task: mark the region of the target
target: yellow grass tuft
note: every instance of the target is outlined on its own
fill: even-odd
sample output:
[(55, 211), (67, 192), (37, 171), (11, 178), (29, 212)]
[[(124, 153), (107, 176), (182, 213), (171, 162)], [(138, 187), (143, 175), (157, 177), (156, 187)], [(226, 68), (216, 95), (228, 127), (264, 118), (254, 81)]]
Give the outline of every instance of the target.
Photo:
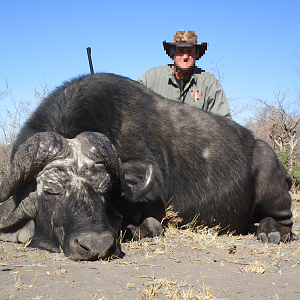
[(148, 287), (143, 291), (142, 295), (142, 299), (146, 300), (147, 299), (151, 300), (152, 299), (163, 299), (186, 300), (213, 300), (217, 299), (211, 294), (211, 288), (204, 285), (200, 286), (199, 292), (195, 295), (193, 288), (189, 285), (188, 285), (186, 280), (184, 281), (178, 282), (164, 278), (158, 278), (160, 279), (155, 279), (147, 284)]
[(178, 216), (179, 214), (179, 212), (174, 212), (174, 207), (175, 206), (171, 205), (166, 208), (166, 215), (161, 222), (163, 224), (169, 224), (171, 226), (178, 227), (178, 226), (183, 220), (182, 218)]
[(20, 275), (18, 272), (14, 274), (14, 280), (15, 282), (14, 289), (19, 290), (25, 289), (24, 286), (21, 281)]
[(258, 274), (262, 274), (266, 271), (267, 267), (267, 266), (259, 261), (253, 261), (248, 265), (242, 268), (241, 267), (242, 272), (250, 272)]

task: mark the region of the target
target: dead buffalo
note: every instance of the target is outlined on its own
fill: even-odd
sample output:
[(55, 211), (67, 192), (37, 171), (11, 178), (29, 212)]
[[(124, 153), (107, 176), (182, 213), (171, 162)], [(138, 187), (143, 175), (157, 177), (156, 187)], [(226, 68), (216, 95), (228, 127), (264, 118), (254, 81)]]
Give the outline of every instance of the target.
[(89, 76), (82, 76), (64, 84), (52, 92), (39, 106), (21, 129), (12, 150), (10, 170), (5, 174), (0, 189), (0, 213), (6, 218), (0, 229), (0, 238), (4, 240), (25, 242), (32, 237), (31, 245), (53, 251), (59, 251), (59, 246), (72, 259), (95, 259), (121, 253), (117, 238), (120, 229), (126, 229), (129, 235), (138, 232), (141, 237), (154, 235), (161, 231), (160, 221), (164, 218), (167, 203), (172, 204), (186, 223), (199, 214), (198, 221), (208, 226), (220, 225), (227, 230), (243, 233), (249, 224), (259, 222), (258, 235), (262, 241), (276, 243), (292, 238), (291, 201), (289, 190), (293, 182), (274, 152), (265, 142), (255, 139), (250, 131), (230, 120), (192, 107), (163, 98), (135, 81), (112, 74), (96, 74)]

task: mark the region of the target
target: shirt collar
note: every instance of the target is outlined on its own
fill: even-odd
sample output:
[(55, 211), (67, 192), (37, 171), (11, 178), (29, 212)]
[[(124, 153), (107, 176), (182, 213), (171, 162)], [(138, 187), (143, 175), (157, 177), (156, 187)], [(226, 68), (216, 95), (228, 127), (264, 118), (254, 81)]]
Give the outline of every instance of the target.
[[(167, 70), (167, 77), (168, 83), (176, 84), (177, 86), (177, 83), (174, 76), (174, 64), (170, 64), (166, 66), (170, 67)], [(191, 77), (189, 81), (186, 84), (186, 86), (188, 86), (193, 83), (197, 84), (197, 77), (193, 75), (196, 73), (197, 68), (198, 67), (194, 66), (193, 72)]]

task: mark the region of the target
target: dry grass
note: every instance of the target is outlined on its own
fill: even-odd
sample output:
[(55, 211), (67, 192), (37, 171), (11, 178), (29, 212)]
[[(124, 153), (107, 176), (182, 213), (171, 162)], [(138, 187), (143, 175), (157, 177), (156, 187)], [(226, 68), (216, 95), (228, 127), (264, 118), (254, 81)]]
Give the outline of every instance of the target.
[(253, 261), (248, 265), (244, 267), (241, 268), (241, 270), (243, 273), (246, 272), (250, 272), (258, 274), (262, 274), (266, 271), (267, 267), (265, 264), (261, 263), (261, 261)]
[(211, 300), (216, 299), (211, 292), (211, 287), (204, 286), (204, 283), (198, 287), (198, 292), (194, 292), (194, 286), (188, 285), (186, 279), (185, 281), (177, 282), (172, 279), (171, 280), (164, 278), (160, 278), (158, 279), (154, 279), (150, 282), (146, 284), (147, 288), (143, 291), (141, 295), (143, 300), (150, 299), (148, 300), (157, 299), (163, 299), (186, 300)]
[[(195, 221), (182, 227), (178, 227), (178, 222), (172, 222), (165, 229), (164, 235), (153, 239), (146, 239), (127, 244), (132, 251), (129, 255), (141, 254), (143, 258), (149, 259), (149, 265), (151, 265), (151, 261), (159, 256), (177, 263), (181, 263), (184, 256), (179, 257), (173, 254), (183, 245), (197, 251), (206, 251), (203, 253), (218, 253), (218, 257), (221, 253), (225, 253), (219, 259), (206, 262), (210, 264), (220, 263), (221, 267), (230, 264), (237, 265), (241, 273), (254, 273), (258, 276), (267, 272), (287, 272), (291, 272), (300, 266), (300, 247), (298, 242), (284, 243), (277, 245), (259, 243), (255, 235), (239, 236), (230, 233), (219, 235), (220, 227), (209, 228), (202, 226), (197, 226)], [(215, 299), (211, 292), (211, 288), (204, 285), (195, 287), (187, 283), (189, 281), (177, 281), (172, 278), (153, 278), (142, 292), (142, 299)], [(137, 270), (142, 267), (138, 259), (131, 265)], [(294, 208), (294, 213), (297, 218), (299, 212), (299, 206), (297, 202)], [(135, 288), (131, 284), (129, 288)], [(179, 215), (174, 214), (176, 219)]]
[[(265, 278), (271, 274), (298, 276), (300, 265), (300, 247), (299, 242), (294, 242), (277, 245), (264, 244), (257, 241), (257, 237), (253, 235), (237, 236), (230, 234), (219, 235), (219, 227), (209, 228), (202, 226), (197, 226), (195, 220), (183, 227), (178, 226), (179, 222), (171, 222), (165, 229), (164, 235), (158, 237), (122, 243), (122, 250), (127, 254), (123, 259), (102, 261), (89, 263), (74, 262), (68, 259), (61, 253), (51, 253), (24, 247), (24, 245), (0, 242), (0, 265), (3, 269), (2, 276), (9, 274), (11, 281), (8, 292), (25, 294), (37, 289), (40, 296), (44, 288), (39, 284), (50, 279), (58, 283), (74, 275), (70, 270), (74, 267), (90, 275), (90, 269), (95, 269), (93, 280), (97, 280), (102, 273), (112, 274), (111, 270), (115, 271), (112, 284), (117, 291), (122, 290), (125, 299), (214, 299), (221, 294), (220, 281), (211, 280), (212, 275), (224, 271), (224, 276), (229, 275), (234, 280), (241, 275), (248, 278)], [(299, 202), (293, 200), (293, 212), (296, 217), (295, 224), (299, 224)], [(97, 294), (103, 299), (111, 299), (105, 292), (105, 287), (101, 287), (102, 291)], [(187, 263), (191, 269), (185, 269), (185, 273), (180, 272)], [(123, 277), (128, 275), (128, 279), (122, 287)], [(35, 295), (38, 299), (49, 299), (44, 296), (40, 297)], [(125, 297), (125, 295), (137, 295), (134, 297)], [(227, 290), (235, 291), (234, 286)], [(94, 295), (90, 299), (99, 299)], [(176, 219), (178, 214), (172, 214)], [(273, 296), (278, 291), (274, 290)], [(212, 269), (208, 273), (207, 269)], [(118, 283), (114, 284), (115, 279)]]
[[(166, 208), (166, 215), (163, 219), (161, 223), (163, 224), (167, 224), (171, 225), (175, 227), (178, 227), (179, 223), (183, 222), (183, 219), (177, 215), (179, 215), (179, 212), (174, 212), (174, 207), (175, 206), (171, 205)], [(172, 199), (169, 201), (170, 202)]]
[[(194, 221), (190, 223), (179, 228), (172, 223), (166, 227), (162, 236), (156, 237), (149, 239), (144, 239), (137, 241), (131, 241), (124, 244), (131, 251), (126, 256), (132, 256), (141, 253), (146, 258), (150, 259), (158, 255), (164, 255), (171, 252), (178, 247), (178, 241), (181, 241), (181, 243), (190, 244), (192, 249), (204, 250), (214, 246), (217, 249), (224, 249), (228, 248), (228, 243), (223, 243), (224, 239), (218, 235), (219, 231), (219, 227), (210, 228), (203, 226), (196, 226)], [(227, 237), (231, 237), (232, 235), (228, 233)]]
[(162, 222), (167, 224), (167, 227), (165, 228), (164, 235), (166, 239), (173, 237), (183, 239), (187, 239), (191, 243), (196, 243), (200, 248), (204, 249), (212, 244), (214, 244), (218, 236), (220, 231), (220, 227), (218, 226), (211, 228), (202, 225), (198, 226), (198, 216), (195, 216), (193, 220), (189, 223), (182, 226), (178, 225), (184, 220), (178, 216), (179, 212), (174, 212), (174, 208), (172, 205), (167, 208), (166, 212), (166, 216)]
[[(178, 227), (178, 221), (170, 222), (164, 231), (164, 235), (162, 236), (151, 239), (145, 239), (138, 241), (133, 241), (124, 244), (132, 251), (126, 255), (131, 256), (141, 252), (145, 258), (152, 258), (157, 255), (164, 255), (171, 252), (177, 248), (179, 240), (180, 241), (185, 244), (190, 244), (192, 249), (197, 250), (227, 250), (229, 255), (238, 251), (239, 253), (243, 252), (254, 256), (257, 255), (266, 255), (272, 258), (272, 263), (279, 260), (279, 257), (284, 257), (292, 251), (295, 255), (299, 255), (300, 250), (299, 248), (295, 249), (294, 243), (279, 244), (279, 246), (260, 243), (257, 243), (257, 238), (253, 233), (246, 236), (238, 235), (230, 233), (219, 235), (220, 227), (218, 226), (211, 228), (204, 226), (196, 226), (196, 218), (194, 221), (181, 227)], [(295, 214), (297, 215), (299, 211), (299, 206), (295, 206)], [(172, 213), (173, 216), (178, 217), (178, 215)], [(250, 242), (245, 243), (245, 239)]]
[(292, 194), (292, 200), (293, 198), (291, 210), (293, 214), (293, 220), (295, 220), (299, 217), (300, 213), (300, 195), (298, 194)]

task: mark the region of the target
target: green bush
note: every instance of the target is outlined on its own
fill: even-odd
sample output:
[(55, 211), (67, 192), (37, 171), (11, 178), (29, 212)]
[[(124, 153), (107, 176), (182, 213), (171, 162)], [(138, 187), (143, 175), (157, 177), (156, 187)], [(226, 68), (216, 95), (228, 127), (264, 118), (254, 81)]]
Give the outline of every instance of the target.
[(293, 161), (291, 161), (290, 156), (291, 158), (290, 149), (288, 149), (284, 151), (276, 151), (278, 158), (288, 172), (291, 176), (293, 180), (293, 188), (299, 189), (300, 185), (300, 161), (296, 158), (293, 159)]

